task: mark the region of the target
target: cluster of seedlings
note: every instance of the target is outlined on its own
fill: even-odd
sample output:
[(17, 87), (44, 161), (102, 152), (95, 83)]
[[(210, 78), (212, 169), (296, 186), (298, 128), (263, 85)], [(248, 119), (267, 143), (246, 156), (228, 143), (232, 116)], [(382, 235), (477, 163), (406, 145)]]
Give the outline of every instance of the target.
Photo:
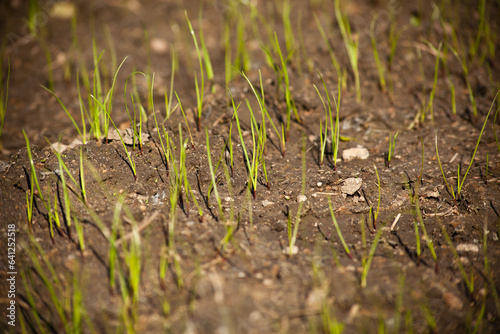
[[(316, 67), (304, 42), (301, 29), (294, 29), (291, 17), (294, 7), (289, 0), (281, 1), (281, 23), (265, 15), (261, 4), (231, 0), (223, 23), (225, 99), (231, 115), (221, 152), (213, 152), (209, 124), (204, 124), (208, 96), (215, 93), (217, 88), (211, 57), (202, 29), (202, 10), (199, 14), (197, 33), (185, 11), (185, 28), (193, 40), (183, 42), (182, 49), (195, 48), (198, 64), (192, 68), (196, 100), (195, 107), (187, 111), (174, 87), (174, 78), (179, 66), (178, 52), (172, 47), (170, 87), (164, 91), (164, 112), (159, 112), (154, 101), (155, 77), (150, 64), (145, 72), (133, 71), (125, 81), (122, 102), (131, 126), (132, 145), (127, 143), (124, 133), (115, 122), (119, 74), (128, 58), (118, 64), (110, 29), (104, 27), (112, 63), (107, 66), (94, 38), (92, 48), (93, 71), (88, 70), (81, 54), (74, 15), (72, 48), (78, 68), (76, 76), (80, 118), (76, 120), (54, 90), (50, 51), (47, 51), (48, 85), (41, 87), (56, 98), (73, 124), (81, 141), (77, 173), (71, 173), (65, 154), (53, 149), (59, 164), (48, 187), (42, 187), (39, 179), (42, 171), (34, 158), (28, 137), (23, 129), (28, 154), (26, 202), (27, 232), (22, 247), (33, 270), (21, 270), (27, 315), (19, 317), (23, 329), (29, 324), (38, 332), (51, 332), (30, 288), (41, 280), (50, 297), (56, 320), (51, 320), (67, 332), (96, 331), (90, 313), (85, 307), (77, 269), (72, 275), (71, 287), (61, 281), (48, 256), (35, 237), (33, 222), (35, 215), (42, 215), (46, 220), (51, 241), (56, 244), (58, 236), (66, 236), (75, 242), (83, 258), (88, 252), (87, 241), (81, 215), (89, 216), (108, 243), (108, 283), (110, 291), (119, 291), (121, 303), (119, 330), (131, 333), (136, 331), (144, 263), (144, 253), (141, 232), (157, 218), (156, 212), (139, 223), (125, 202), (126, 194), (116, 193), (112, 218), (110, 222), (93, 209), (86, 184), (90, 178), (102, 181), (102, 176), (85, 155), (85, 145), (92, 141), (107, 145), (111, 131), (118, 133), (122, 148), (115, 150), (127, 164), (136, 183), (144, 165), (137, 162), (144, 153), (145, 132), (155, 132), (153, 140), (161, 157), (168, 186), (169, 204), (167, 242), (161, 247), (158, 273), (162, 281), (173, 271), (178, 289), (186, 288), (186, 276), (176, 242), (176, 229), (180, 210), (188, 213), (193, 204), (200, 222), (209, 214), (224, 226), (226, 235), (215, 246), (221, 257), (230, 245), (239, 249), (233, 235), (239, 228), (245, 214), (252, 225), (252, 209), (261, 189), (270, 189), (280, 181), (270, 178), (268, 151), (275, 150), (284, 159), (289, 157), (286, 145), (301, 146), (301, 195), (306, 194), (307, 174), (307, 137), (296, 130), (304, 123), (303, 112), (297, 102), (291, 75), (309, 73), (321, 88), (312, 82), (309, 88), (315, 92), (324, 112), (317, 125), (319, 141), (314, 145), (318, 158), (318, 167), (339, 170), (339, 145), (351, 139), (341, 135), (342, 101), (353, 85), (357, 103), (361, 101), (363, 73), (360, 69), (360, 36), (356, 34), (339, 0), (333, 0), (336, 26), (314, 14), (317, 31), (331, 60), (336, 80), (326, 79)], [(424, 39), (416, 48), (423, 78), (421, 104), (410, 127), (435, 126), (435, 97), (440, 77), (444, 76), (449, 92), (452, 114), (457, 115), (457, 89), (450, 63), (454, 57), (460, 66), (472, 110), (471, 119), (476, 123), (482, 117), (470, 79), (471, 63), (487, 67), (491, 75), (489, 59), (494, 58), (498, 43), (486, 10), (486, 0), (479, 2), (479, 19), (477, 35), (470, 41), (460, 40), (453, 20), (444, 15), (453, 5), (447, 0), (434, 7), (435, 20), (446, 32), (437, 46)], [(500, 106), (497, 100), (499, 89), (490, 76), (490, 84), (496, 94), (486, 115), (465, 173), (459, 163), (456, 176), (450, 179), (440, 157), (438, 134), (434, 138), (435, 154), (445, 188), (453, 200), (452, 207), (458, 211), (464, 202), (463, 191), (483, 136), (493, 118), (493, 133), (500, 151), (496, 127)], [(361, 272), (359, 284), (363, 289), (369, 285), (368, 276), (379, 243), (390, 223), (379, 218), (382, 187), (378, 168), (374, 165), (378, 195), (376, 205), (370, 205), (367, 217), (358, 221), (361, 232)], [(380, 57), (376, 31), (380, 18), (375, 14), (370, 25), (369, 37), (381, 94), (394, 98), (393, 71), (399, 40), (407, 27), (400, 27), (393, 11), (389, 11), (389, 53), (386, 62)], [(415, 256), (420, 264), (424, 240), (439, 273), (439, 253), (427, 228), (419, 201), (419, 190), (424, 173), (424, 139), (422, 139), (422, 158), (418, 180), (406, 182), (415, 234)], [(190, 150), (202, 150), (203, 146), (195, 138), (201, 138), (205, 136), (206, 162), (211, 179), (201, 202), (194, 185), (189, 182), (187, 162)], [(243, 205), (225, 208), (221, 192), (221, 183), (228, 188), (223, 190), (232, 198), (239, 196), (233, 184), (233, 172), (240, 162), (236, 147), (241, 151), (246, 175)], [(296, 213), (287, 212), (286, 235), (288, 241), (284, 253), (292, 259), (296, 254), (304, 202), (300, 201)], [(267, 73), (273, 73), (276, 92), (268, 93), (261, 70), (251, 70), (256, 58), (250, 53), (245, 37), (248, 33), (260, 43)], [(465, 269), (445, 226), (442, 222), (440, 231), (453, 254), (469, 296), (478, 296), (474, 269)], [(325, 299), (322, 304), (318, 332), (341, 333), (346, 325), (336, 318), (332, 303)], [(481, 288), (492, 294), (496, 309), (500, 318), (500, 303), (487, 255), (487, 228), (485, 224), (483, 239), (484, 265), (481, 270), (485, 283)], [(2, 57), (2, 65), (7, 63), (7, 71), (0, 67), (0, 140), (7, 110), (10, 72), (9, 60)], [(329, 195), (328, 208), (337, 235), (347, 257), (353, 260), (356, 256), (342, 233)], [(435, 56), (432, 89), (426, 87), (422, 50)], [(350, 67), (344, 66), (332, 45), (331, 36), (336, 27), (340, 33)], [(36, 24), (37, 1), (30, 0), (28, 23), (34, 38), (45, 44)], [(396, 152), (396, 140), (401, 132), (389, 133), (389, 145), (384, 155), (385, 166), (389, 171)], [(486, 300), (485, 296), (471, 325), (470, 332), (479, 331), (485, 318)], [(234, 81), (244, 85), (252, 98), (239, 101), (231, 87)], [(323, 263), (313, 260), (312, 268), (316, 282), (325, 282)], [(408, 312), (403, 326), (399, 315), (395, 332), (412, 330), (412, 315)], [(427, 329), (434, 330), (438, 327), (430, 310), (426, 309)], [(402, 275), (397, 310), (401, 309), (405, 281)], [(163, 314), (170, 314), (170, 301), (166, 297), (163, 303)], [(311, 0), (311, 5), (317, 9), (331, 5)], [(193, 111), (195, 132), (190, 127), (189, 111)], [(379, 331), (387, 332), (383, 318), (379, 323)], [(342, 266), (334, 248), (335, 265)], [(142, 92), (139, 82), (145, 82), (148, 91)], [(411, 24), (419, 26), (419, 17), (414, 16)], [(276, 33), (275, 25), (283, 27), (283, 34)], [(371, 236), (371, 247), (367, 242), (367, 227)], [(144, 37), (148, 46), (148, 31), (144, 30)], [(393, 232), (398, 216), (388, 231)], [(173, 118), (184, 120), (175, 125)], [(299, 15), (298, 27), (304, 23)], [(486, 157), (486, 179), (489, 174)], [(236, 29), (234, 37), (231, 29), (234, 25)], [(209, 203), (214, 196), (215, 206)]]

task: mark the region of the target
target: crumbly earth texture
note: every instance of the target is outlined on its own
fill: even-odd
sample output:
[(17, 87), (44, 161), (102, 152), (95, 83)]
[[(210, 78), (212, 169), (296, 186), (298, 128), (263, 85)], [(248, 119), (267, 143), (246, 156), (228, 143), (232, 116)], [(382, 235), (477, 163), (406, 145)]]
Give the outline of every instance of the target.
[[(335, 13), (335, 1), (188, 1), (94, 1), (33, 1), (38, 11), (36, 37), (30, 35), (29, 4), (13, 0), (0, 3), (0, 30), (6, 41), (2, 49), (3, 87), (10, 62), (9, 93), (0, 151), (0, 292), (1, 328), (8, 332), (268, 333), (411, 332), (419, 333), (498, 332), (500, 327), (500, 148), (496, 139), (499, 102), (493, 102), (499, 86), (499, 3), (486, 2), (484, 15), (475, 1), (339, 1), (358, 47), (361, 100), (356, 99), (355, 76)], [(73, 141), (82, 139), (56, 98), (39, 86), (50, 86), (82, 129), (77, 79), (85, 106), (92, 102), (83, 79), (86, 68), (91, 87), (94, 76), (93, 35), (97, 55), (106, 50), (98, 64), (103, 87), (110, 88), (117, 65), (127, 57), (116, 78), (111, 117), (129, 141), (143, 105), (143, 145), (122, 144), (116, 131), (106, 139), (87, 138), (85, 145)], [(324, 78), (335, 118), (339, 76), (333, 63), (331, 49), (341, 70), (338, 153), (336, 162), (330, 138), (321, 164), (321, 131), (325, 126), (325, 110), (317, 90), (328, 105), (319, 73)], [(196, 83), (201, 84), (199, 60), (185, 15), (185, 9), (200, 43), (200, 28), (213, 66), (214, 79), (205, 82), (201, 118), (197, 117)], [(300, 120), (292, 113), (285, 147), (279, 139), (286, 130), (285, 77), (276, 74), (263, 49), (269, 49), (278, 71), (283, 68), (275, 47), (274, 30), (286, 58), (290, 91)], [(258, 92), (265, 91), (265, 105), (277, 129), (264, 117), (251, 86), (236, 69), (226, 82), (226, 58), (242, 60), (248, 54), (248, 68), (240, 67)], [(249, 186), (248, 161), (256, 154), (251, 134), (265, 123), (267, 138), (253, 188)], [(7, 323), (11, 271), (16, 271), (16, 327)], [(186, 116), (172, 95), (172, 115), (166, 116), (165, 95), (170, 96), (173, 51), (177, 55), (174, 87)], [(15, 269), (9, 268), (8, 234), (15, 224)], [(149, 108), (149, 87), (142, 75), (128, 76), (137, 70), (154, 75), (153, 108)], [(382, 90), (371, 37), (373, 33), (386, 84)], [(64, 169), (50, 143), (70, 145), (61, 153)], [(450, 48), (459, 46), (458, 55), (467, 62), (468, 75)], [(288, 7), (294, 44), (286, 41)], [(343, 151), (357, 148), (361, 155), (342, 159)], [(238, 107), (241, 135), (237, 128), (231, 96)], [(129, 96), (135, 84), (137, 97), (135, 110)], [(392, 160), (385, 158), (397, 132)], [(32, 166), (22, 129), (31, 142)], [(167, 134), (169, 139), (168, 160), (163, 152)], [(329, 42), (324, 40), (317, 25), (322, 25)], [(475, 115), (466, 77), (477, 108)], [(447, 59), (439, 62), (435, 79), (436, 56)], [(40, 189), (31, 175), (34, 166)], [(32, 220), (28, 215), (33, 194)], [(477, 40), (478, 53), (470, 55)], [(250, 108), (257, 121), (252, 123)]]

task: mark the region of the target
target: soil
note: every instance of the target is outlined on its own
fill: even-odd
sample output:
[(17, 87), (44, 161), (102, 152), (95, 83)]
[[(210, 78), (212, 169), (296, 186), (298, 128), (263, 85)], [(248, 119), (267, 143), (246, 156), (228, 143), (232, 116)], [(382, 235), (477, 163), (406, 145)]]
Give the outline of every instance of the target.
[[(360, 42), (361, 101), (357, 103), (354, 81), (347, 53), (336, 21), (333, 1), (291, 1), (291, 18), (298, 45), (298, 23), (300, 18), (304, 45), (289, 62), (290, 84), (302, 123), (292, 120), (284, 158), (277, 137), (267, 122), (269, 138), (265, 158), (268, 182), (260, 169), (254, 197), (247, 188), (248, 177), (240, 137), (233, 126), (234, 168), (227, 167), (230, 183), (224, 174), (224, 158), (215, 175), (224, 215), (220, 213), (214, 192), (207, 200), (211, 179), (204, 127), (208, 132), (213, 165), (225, 150), (233, 111), (225, 85), (224, 56), (224, 22), (236, 5), (231, 1), (189, 1), (189, 6), (175, 0), (76, 2), (78, 47), (73, 45), (71, 19), (49, 14), (58, 1), (41, 1), (37, 38), (27, 34), (28, 4), (14, 0), (0, 4), (0, 30), (5, 38), (3, 70), (10, 58), (11, 76), (0, 160), (1, 282), (1, 328), (8, 332), (149, 332), (223, 333), (378, 332), (499, 332), (500, 246), (500, 151), (494, 138), (493, 115), (499, 103), (494, 104), (459, 198), (454, 200), (443, 180), (434, 143), (437, 135), (440, 161), (450, 186), (457, 187), (457, 166), (462, 178), (472, 159), (476, 143), (498, 87), (500, 65), (494, 56), (469, 60), (469, 78), (477, 105), (477, 117), (473, 114), (462, 67), (451, 52), (447, 52), (447, 73), (440, 63), (433, 106), (433, 121), (429, 113), (421, 123), (416, 115), (428, 103), (434, 82), (435, 53), (428, 45), (450, 40), (450, 26), (459, 27), (456, 38), (465, 44), (475, 40), (480, 16), (474, 0), (459, 5), (445, 1), (440, 8), (445, 26), (436, 17), (438, 9), (426, 1), (392, 2), (399, 37), (392, 67), (385, 72), (392, 88), (382, 93), (370, 39), (370, 24), (374, 14), (380, 15), (374, 32), (381, 61), (386, 65), (390, 52), (390, 14), (388, 1), (347, 2), (342, 6)], [(105, 49), (103, 81), (111, 82), (112, 54), (106, 28), (111, 34), (118, 62), (128, 57), (118, 75), (112, 118), (123, 129), (130, 127), (122, 95), (128, 75), (136, 69), (155, 73), (155, 110), (158, 121), (164, 123), (178, 158), (183, 139), (192, 137), (185, 146), (187, 176), (193, 195), (183, 188), (173, 211), (170, 197), (173, 166), (166, 166), (152, 111), (142, 131), (150, 136), (141, 150), (127, 147), (136, 161), (136, 179), (120, 140), (94, 140), (65, 150), (62, 155), (70, 173), (78, 179), (82, 153), (87, 202), (81, 202), (78, 184), (66, 178), (72, 210), (72, 225), (62, 218), (63, 225), (52, 233), (42, 197), (49, 199), (63, 218), (64, 199), (57, 156), (46, 142), (70, 144), (80, 136), (56, 99), (39, 86), (51, 84), (47, 71), (52, 67), (54, 91), (80, 125), (76, 68), (93, 69), (92, 35), (99, 50)], [(321, 166), (319, 159), (320, 122), (326, 120), (323, 107), (313, 86), (323, 87), (316, 70), (324, 76), (328, 90), (336, 94), (338, 79), (327, 48), (315, 24), (314, 13), (325, 28), (339, 62), (348, 75), (340, 106), (340, 156), (335, 168), (331, 151)], [(285, 97), (250, 25), (250, 10), (240, 3), (247, 25), (244, 37), (252, 65), (246, 75), (258, 87), (261, 70), (267, 105), (275, 122), (285, 117)], [(185, 17), (186, 9), (196, 31), (202, 27), (215, 75), (204, 97), (201, 131), (197, 131), (194, 73), (200, 69)], [(7, 233), (13, 223), (16, 231), (16, 327), (7, 325), (8, 288)], [(185, 109), (188, 128), (179, 108), (165, 120), (164, 89), (170, 86), (172, 48), (177, 51), (179, 68), (175, 75), (175, 88)], [(28, 224), (26, 194), (30, 192), (31, 167), (22, 128), (29, 138), (42, 194), (36, 191), (32, 224)], [(284, 43), (281, 2), (258, 2), (258, 10)], [(259, 105), (244, 78), (237, 74), (229, 88), (237, 104), (247, 98), (260, 121)], [(117, 268), (124, 275), (110, 279), (110, 234), (114, 221), (120, 222)], [(140, 278), (137, 299), (133, 301), (133, 274), (126, 265), (139, 244)], [(243, 102), (240, 112), (246, 147), (252, 146), (249, 110)], [(488, 1), (486, 11), (492, 32), (499, 32), (499, 5)], [(369, 152), (368, 159), (341, 160), (343, 150), (364, 146)], [(364, 262), (374, 242), (376, 246), (365, 288), (361, 285)], [(289, 255), (288, 219), (297, 227), (296, 254)], [(345, 195), (342, 187), (348, 178), (360, 179), (361, 188)], [(384, 156), (396, 131), (395, 156), (387, 167)], [(350, 252), (346, 253), (333, 223), (328, 200)], [(456, 116), (452, 110), (449, 76), (456, 88)], [(147, 85), (138, 78), (140, 94), (146, 109)], [(234, 46), (238, 37), (235, 23), (229, 28)], [(83, 229), (84, 245), (78, 240), (75, 222)], [(50, 52), (53, 66), (47, 65), (45, 49)], [(488, 52), (483, 37), (479, 51)], [(202, 21), (196, 19), (203, 4)], [(200, 217), (193, 196), (203, 212)], [(144, 40), (146, 28), (151, 46)], [(428, 246), (431, 239), (436, 259)], [(420, 240), (421, 256), (416, 252)]]

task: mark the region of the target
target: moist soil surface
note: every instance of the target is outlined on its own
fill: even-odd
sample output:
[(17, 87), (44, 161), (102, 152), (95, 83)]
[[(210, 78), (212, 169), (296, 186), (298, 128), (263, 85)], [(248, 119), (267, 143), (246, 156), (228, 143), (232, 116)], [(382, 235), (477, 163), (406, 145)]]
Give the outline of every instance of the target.
[[(156, 1), (38, 2), (37, 36), (29, 35), (29, 4), (13, 0), (1, 3), (0, 28), (5, 39), (2, 62), (4, 87), (10, 59), (10, 84), (0, 158), (1, 284), (1, 327), (8, 332), (182, 332), (191, 333), (410, 332), (499, 332), (500, 244), (500, 158), (493, 119), (498, 106), (496, 102), (481, 133), (498, 87), (500, 65), (481, 34), (478, 56), (469, 57), (468, 46), (473, 45), (481, 22), (476, 1), (431, 3), (426, 1), (383, 1), (341, 2), (341, 7), (359, 43), (359, 68), (361, 99), (357, 102), (354, 75), (335, 15), (334, 1), (289, 1), (295, 52), (287, 60), (290, 89), (301, 122), (292, 114), (285, 148), (266, 117), (267, 140), (264, 158), (267, 178), (259, 164), (256, 187), (248, 187), (249, 174), (241, 138), (252, 159), (252, 123), (246, 98), (260, 125), (263, 113), (247, 80), (235, 70), (226, 90), (224, 27), (227, 21), (234, 63), (239, 37), (250, 59), (245, 74), (258, 91), (264, 89), (266, 106), (275, 124), (287, 126), (285, 93), (261, 46), (272, 49), (275, 30), (286, 58), (283, 2), (256, 2), (254, 18), (250, 5), (234, 1)], [(73, 141), (82, 138), (57, 100), (39, 85), (51, 86), (81, 128), (78, 79), (85, 106), (88, 94), (82, 82), (84, 67), (93, 82), (93, 35), (97, 54), (106, 49), (99, 63), (103, 87), (110, 87), (117, 65), (127, 57), (117, 76), (111, 118), (120, 129), (131, 128), (123, 97), (126, 80), (135, 69), (154, 74), (154, 110), (148, 107), (148, 85), (141, 75), (134, 76), (144, 111), (142, 148), (125, 145), (135, 164), (136, 174), (119, 138), (88, 138), (84, 146)], [(325, 126), (325, 111), (314, 84), (326, 99), (319, 73), (324, 77), (334, 112), (339, 80), (328, 47), (319, 31), (314, 14), (323, 27), (344, 76), (339, 109), (340, 137), (337, 162), (329, 147), (321, 165), (320, 122)], [(201, 119), (197, 115), (195, 76), (200, 80), (198, 58), (185, 16), (186, 9), (199, 40), (200, 28), (213, 64), (214, 78), (206, 84)], [(185, 111), (185, 118), (178, 106), (167, 119), (163, 94), (170, 91), (173, 49), (178, 57), (174, 86)], [(371, 42), (371, 21), (378, 14), (373, 33), (387, 84), (382, 90)], [(498, 4), (488, 1), (485, 16), (493, 32), (500, 32)], [(60, 163), (55, 151), (48, 144), (59, 140), (68, 147), (61, 154), (70, 205), (66, 203)], [(15, 224), (15, 267), (8, 265), (7, 234)], [(455, 37), (468, 64), (468, 76), (451, 50)], [(174, 191), (182, 150), (185, 154), (186, 182), (181, 174), (180, 193)], [(162, 147), (165, 137), (154, 122), (165, 125), (172, 153), (167, 163)], [(347, 149), (364, 147), (370, 155), (350, 160), (343, 156)], [(40, 190), (35, 186), (23, 128), (29, 140)], [(16, 327), (9, 326), (7, 305), (16, 300)], [(448, 49), (438, 67), (435, 84), (434, 75), (440, 41)], [(11, 272), (15, 270), (16, 298), (7, 297)], [(394, 156), (388, 165), (385, 157), (396, 132)], [(240, 137), (229, 92), (239, 107)], [(465, 77), (469, 80), (478, 111), (474, 114)], [(30, 193), (34, 193), (32, 222), (28, 218)], [(68, 7), (77, 18), (72, 29), (72, 18), (59, 10)], [(466, 177), (457, 199), (457, 174), (461, 180)], [(80, 175), (84, 177), (86, 200), (82, 199)], [(282, 66), (277, 53), (270, 51), (280, 70)], [(207, 156), (208, 136), (213, 174)], [(359, 188), (346, 189), (352, 178)], [(245, 24), (238, 38), (238, 20)], [(493, 33), (493, 51), (500, 52)], [(61, 225), (50, 219), (57, 212)], [(391, 42), (396, 45), (390, 65)], [(232, 165), (229, 156), (229, 144), (234, 152)]]

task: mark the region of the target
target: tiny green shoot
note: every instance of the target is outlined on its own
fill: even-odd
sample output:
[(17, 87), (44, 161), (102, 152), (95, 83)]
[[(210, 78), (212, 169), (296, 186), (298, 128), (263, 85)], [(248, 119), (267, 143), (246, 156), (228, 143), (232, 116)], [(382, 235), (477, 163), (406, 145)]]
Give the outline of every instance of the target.
[(347, 18), (342, 15), (340, 8), (340, 0), (335, 0), (335, 13), (338, 25), (346, 48), (353, 72), (355, 80), (356, 92), (356, 98), (357, 102), (361, 102), (361, 91), (359, 73), (358, 65), (359, 45), (359, 38), (351, 33), (351, 27)]
[(389, 138), (389, 151), (384, 153), (384, 158), (386, 166), (388, 169), (390, 167), (390, 163), (392, 159), (394, 156), (394, 151), (397, 135), (398, 137), (398, 133), (397, 131), (393, 137), (390, 133)]
[(380, 89), (381, 87), (382, 92), (386, 92), (386, 82), (384, 72), (385, 74), (385, 69), (381, 63), (376, 44), (375, 33), (375, 29), (376, 21), (378, 17), (377, 13), (373, 18), (370, 27), (370, 34), (373, 53), (377, 68), (379, 79)]
[(481, 140), (486, 124), (495, 102), (500, 92), (499, 90), (496, 94), (494, 99), (487, 114), (481, 130), (470, 162), (465, 174), (461, 178), (460, 165), (458, 166), (457, 171), (457, 185), (456, 192), (454, 189), (448, 182), (443, 169), (440, 158), (438, 150), (438, 144), (437, 133), (435, 139), (435, 144), (436, 154), (441, 173), (447, 188), (449, 192), (452, 196), (456, 203), (460, 200), (461, 196), (461, 192), (468, 174), (471, 168)]
[(344, 71), (342, 71), (342, 69), (333, 49), (332, 45), (317, 16), (314, 14), (315, 21), (319, 31), (322, 37), (323, 41), (326, 45), (333, 65), (336, 71), (338, 80), (340, 82), (342, 82), (342, 88), (346, 88), (346, 75)]
[[(295, 223), (293, 227), (293, 232), (291, 232), (291, 221), (290, 212), (288, 215), (288, 231), (289, 243), (288, 248), (289, 254), (287, 255), (292, 256), (294, 253), (294, 247), (297, 239), (300, 222), (301, 214), (304, 201), (300, 200), (295, 220)], [(305, 193), (306, 183), (306, 137), (304, 134), (302, 137), (302, 177), (301, 194), (303, 197)]]
[(201, 129), (201, 118), (203, 107), (204, 90), (205, 84), (204, 77), (203, 54), (200, 50), (196, 36), (190, 21), (187, 14), (187, 11), (185, 11), (186, 20), (187, 20), (190, 32), (192, 36), (195, 46), (198, 57), (199, 62), (200, 74), (200, 83), (198, 83), (198, 78), (195, 73), (195, 82), (197, 105), (197, 128), (200, 133)]
[(375, 237), (372, 243), (372, 245), (366, 261), (364, 262), (361, 280), (361, 287), (364, 288), (366, 287), (367, 278), (370, 267), (379, 241), (381, 233), (382, 233), (382, 229), (379, 229), (375, 235)]
[(329, 195), (328, 197), (328, 203), (330, 212), (332, 219), (334, 225), (338, 235), (340, 239), (344, 249), (346, 253), (350, 259), (353, 259), (353, 257), (348, 246), (343, 237), (342, 233), (335, 217), (335, 215), (331, 201), (331, 199)]

